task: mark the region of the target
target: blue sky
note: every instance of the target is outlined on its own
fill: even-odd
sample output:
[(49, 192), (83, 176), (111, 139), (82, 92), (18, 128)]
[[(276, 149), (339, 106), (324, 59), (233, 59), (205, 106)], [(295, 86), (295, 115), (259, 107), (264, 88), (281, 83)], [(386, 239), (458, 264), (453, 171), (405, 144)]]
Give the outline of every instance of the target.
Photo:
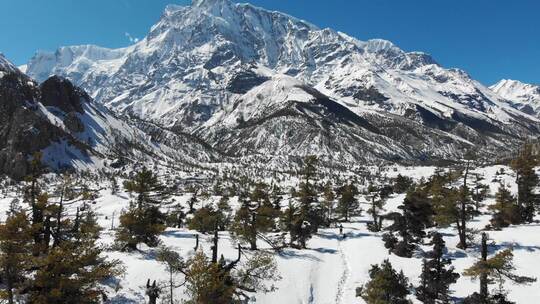
[[(403, 49), (409, 51), (417, 50), (429, 53), (444, 66), (462, 68), (485, 84), (491, 84), (502, 78), (510, 78), (532, 83), (540, 83), (540, 1), (533, 0), (331, 0), (250, 0), (252, 4), (274, 10), (278, 10), (311, 22), (321, 27), (329, 27), (345, 32), (362, 40), (373, 38), (383, 38), (393, 42)], [(119, 47), (128, 45), (136, 38), (144, 37), (150, 28), (159, 18), (166, 4), (189, 4), (191, 0), (0, 0), (0, 51), (17, 64), (24, 64), (38, 49), (55, 50), (58, 46), (90, 43), (108, 47)]]

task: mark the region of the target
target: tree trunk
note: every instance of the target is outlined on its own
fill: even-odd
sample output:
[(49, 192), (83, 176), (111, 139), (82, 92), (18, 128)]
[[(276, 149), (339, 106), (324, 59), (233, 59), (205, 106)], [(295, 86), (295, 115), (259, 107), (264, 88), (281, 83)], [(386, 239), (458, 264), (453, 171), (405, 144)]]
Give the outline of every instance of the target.
[(461, 223), (461, 229), (458, 225), (458, 230), (460, 242), (458, 247), (462, 249), (467, 249), (466, 230), (466, 223), (467, 219), (466, 206), (467, 194), (468, 190), (467, 185), (467, 178), (469, 173), (470, 163), (468, 162), (465, 170), (463, 182), (463, 186), (461, 195), (461, 199), (460, 214), (459, 219)]
[[(487, 275), (484, 271), (480, 276), (480, 294), (482, 299), (485, 300), (488, 298), (488, 288)], [(482, 233), (481, 254), (481, 258), (483, 262), (487, 262), (487, 235), (486, 233)]]
[(8, 303), (10, 304), (14, 304), (13, 284), (12, 280), (9, 278), (7, 278), (6, 281), (6, 286), (8, 297)]
[(173, 281), (173, 273), (172, 268), (170, 272), (169, 271), (170, 277), (170, 281), (169, 279), (170, 287), (170, 304), (174, 304), (173, 291), (173, 287), (174, 289), (173, 284), (174, 286)]
[(218, 259), (218, 231), (217, 226), (214, 231), (213, 243), (212, 250), (212, 261), (213, 263), (217, 263)]

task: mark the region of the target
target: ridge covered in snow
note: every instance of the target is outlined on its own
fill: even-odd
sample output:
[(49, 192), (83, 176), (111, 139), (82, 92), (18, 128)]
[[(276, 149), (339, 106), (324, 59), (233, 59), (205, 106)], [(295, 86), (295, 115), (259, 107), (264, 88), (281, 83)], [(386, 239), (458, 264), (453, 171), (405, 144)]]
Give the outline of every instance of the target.
[[(68, 78), (88, 91), (97, 101), (118, 112), (124, 112), (166, 127), (180, 128), (185, 132), (202, 138), (217, 149), (234, 151), (240, 155), (277, 153), (277, 149), (259, 141), (248, 149), (239, 145), (242, 141), (263, 138), (264, 129), (245, 131), (244, 125), (231, 123), (249, 113), (239, 113), (241, 109), (259, 112), (249, 114), (261, 117), (259, 123), (272, 123), (278, 129), (277, 121), (283, 119), (283, 115), (276, 115), (274, 100), (264, 89), (265, 83), (286, 76), (320, 94), (336, 103), (377, 127), (368, 129), (370, 141), (376, 138), (392, 147), (405, 146), (405, 150), (397, 148), (389, 155), (373, 149), (375, 143), (353, 147), (362, 153), (388, 159), (417, 160), (421, 158), (433, 159), (459, 156), (463, 151), (474, 147), (490, 155), (496, 150), (508, 151), (536, 133), (540, 126), (540, 121), (531, 113), (515, 107), (493, 91), (473, 79), (463, 70), (442, 68), (430, 55), (419, 52), (405, 52), (389, 41), (378, 39), (362, 41), (331, 29), (324, 29), (285, 14), (227, 0), (194, 0), (191, 6), (169, 5), (145, 38), (130, 47), (114, 50), (90, 46), (62, 47), (54, 53), (38, 53), (28, 62), (27, 74), (40, 81), (54, 73)], [(344, 151), (323, 147), (318, 151), (298, 148), (292, 138), (281, 137), (272, 143), (276, 147), (286, 146), (300, 156), (306, 153), (342, 155)], [(335, 126), (349, 133), (367, 132), (365, 130), (343, 125), (337, 120)], [(322, 141), (329, 142), (329, 128), (320, 122)], [(404, 125), (410, 128), (405, 139), (395, 128)], [(294, 86), (290, 95), (282, 95), (293, 102), (298, 86)], [(307, 129), (298, 130), (307, 134)]]
[(513, 106), (529, 114), (539, 116), (540, 114), (540, 85), (529, 84), (514, 80), (503, 79), (489, 88), (502, 97), (509, 100)]

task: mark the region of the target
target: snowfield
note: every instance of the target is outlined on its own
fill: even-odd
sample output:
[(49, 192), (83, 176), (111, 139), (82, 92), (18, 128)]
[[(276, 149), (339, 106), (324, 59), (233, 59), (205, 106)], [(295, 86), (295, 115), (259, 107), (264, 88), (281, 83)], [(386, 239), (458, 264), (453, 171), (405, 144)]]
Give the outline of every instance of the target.
[[(266, 304), (281, 303), (301, 304), (364, 303), (361, 298), (356, 297), (356, 288), (366, 283), (368, 279), (368, 271), (372, 264), (377, 264), (388, 258), (396, 270), (402, 270), (414, 285), (418, 284), (422, 258), (421, 252), (416, 252), (412, 258), (402, 258), (389, 254), (381, 239), (382, 233), (374, 233), (367, 230), (366, 224), (372, 217), (364, 212), (349, 223), (343, 223), (344, 237), (340, 236), (338, 228), (320, 229), (319, 233), (309, 241), (307, 250), (285, 249), (275, 255), (282, 280), (275, 283), (277, 288), (275, 292), (253, 295), (253, 302)], [(155, 249), (139, 245), (140, 252), (126, 253), (115, 251), (107, 251), (108, 258), (121, 260), (126, 268), (125, 276), (106, 282), (110, 303), (142, 303), (146, 302), (144, 285), (148, 279), (155, 280), (164, 284), (168, 277), (165, 266), (155, 260)], [(512, 226), (501, 231), (488, 231), (490, 239), (497, 245), (490, 247), (490, 254), (505, 248), (513, 248), (517, 273), (540, 278), (540, 268), (536, 264), (540, 256), (540, 224), (534, 223), (529, 225)], [(118, 217), (123, 208), (127, 207), (130, 200), (129, 194), (121, 191), (114, 195), (107, 189), (101, 189), (95, 203), (88, 204), (97, 212), (100, 225), (104, 228), (101, 241), (105, 245), (110, 245), (114, 239), (114, 231), (110, 229), (118, 224)], [(458, 238), (455, 228), (439, 229), (443, 235), (448, 249), (446, 256), (452, 259), (457, 272), (461, 273), (479, 259), (479, 248), (474, 246), (467, 250), (456, 249)], [(168, 229), (161, 237), (162, 243), (178, 252), (185, 258), (193, 254), (197, 232), (184, 229)], [(491, 166), (474, 171), (484, 175), (485, 181), (490, 183), (490, 195), (484, 203), (488, 205), (494, 203), (494, 194), (500, 182), (513, 186), (512, 170), (503, 166)], [(540, 282), (529, 286), (506, 285), (510, 299), (519, 303), (537, 303), (540, 298)], [(462, 298), (478, 290), (478, 283), (462, 276), (451, 288), (456, 299)], [(236, 259), (236, 243), (227, 232), (220, 232), (219, 255), (223, 254), (227, 260)], [(429, 176), (435, 171), (433, 167), (397, 168), (389, 171), (389, 176), (400, 174), (412, 176), (416, 179)], [(386, 211), (397, 211), (406, 194), (394, 194), (385, 205)], [(488, 223), (491, 216), (484, 207), (484, 214), (471, 221), (472, 228), (481, 229)], [(209, 255), (211, 235), (200, 235), (200, 248)], [(1, 213), (7, 209), (15, 194), (10, 194), (0, 200)], [(86, 202), (75, 201), (66, 204), (70, 214)], [(186, 205), (191, 193), (171, 198), (178, 203)], [(177, 300), (185, 297), (183, 288), (177, 288), (174, 295)], [(259, 240), (260, 250), (273, 251), (268, 244)], [(358, 196), (363, 210), (369, 207), (364, 197)], [(231, 198), (231, 205), (238, 206), (237, 198)], [(175, 278), (179, 284), (184, 281), (181, 275)], [(217, 202), (219, 197), (209, 197), (210, 201)], [(431, 247), (426, 245), (421, 250), (429, 251)], [(501, 175), (496, 173), (502, 169), (507, 173)], [(243, 250), (244, 255), (252, 254), (247, 250)], [(413, 303), (419, 303), (412, 295)], [(209, 203), (201, 200), (196, 207), (203, 203)], [(282, 203), (287, 204), (286, 196)], [(516, 191), (514, 185), (511, 190)]]

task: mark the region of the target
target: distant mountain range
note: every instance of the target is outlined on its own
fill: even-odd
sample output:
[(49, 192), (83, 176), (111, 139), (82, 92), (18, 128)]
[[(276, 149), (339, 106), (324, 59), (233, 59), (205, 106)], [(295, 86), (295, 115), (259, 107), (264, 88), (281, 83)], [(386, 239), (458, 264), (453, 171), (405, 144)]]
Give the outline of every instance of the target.
[[(361, 41), (331, 29), (323, 29), (285, 14), (227, 0), (196, 0), (188, 7), (171, 5), (166, 8), (160, 20), (140, 42), (122, 49), (108, 49), (91, 45), (63, 47), (53, 53), (39, 52), (24, 66), (24, 72), (41, 84), (54, 74), (65, 78), (84, 89), (95, 102), (122, 116), (127, 115), (146, 122), (146, 127), (167, 137), (180, 137), (205, 147), (207, 159), (212, 159), (212, 154), (249, 157), (260, 159), (284, 161), (314, 153), (329, 162), (352, 163), (363, 161), (395, 161), (414, 163), (459, 159), (468, 150), (473, 149), (492, 159), (519, 146), (525, 139), (538, 137), (540, 128), (540, 87), (505, 80), (489, 88), (474, 80), (463, 70), (442, 68), (430, 55), (419, 52), (405, 52), (386, 40)], [(187, 154), (197, 155), (199, 146), (169, 139), (168, 142), (184, 143)], [(144, 133), (142, 125), (136, 128)]]

